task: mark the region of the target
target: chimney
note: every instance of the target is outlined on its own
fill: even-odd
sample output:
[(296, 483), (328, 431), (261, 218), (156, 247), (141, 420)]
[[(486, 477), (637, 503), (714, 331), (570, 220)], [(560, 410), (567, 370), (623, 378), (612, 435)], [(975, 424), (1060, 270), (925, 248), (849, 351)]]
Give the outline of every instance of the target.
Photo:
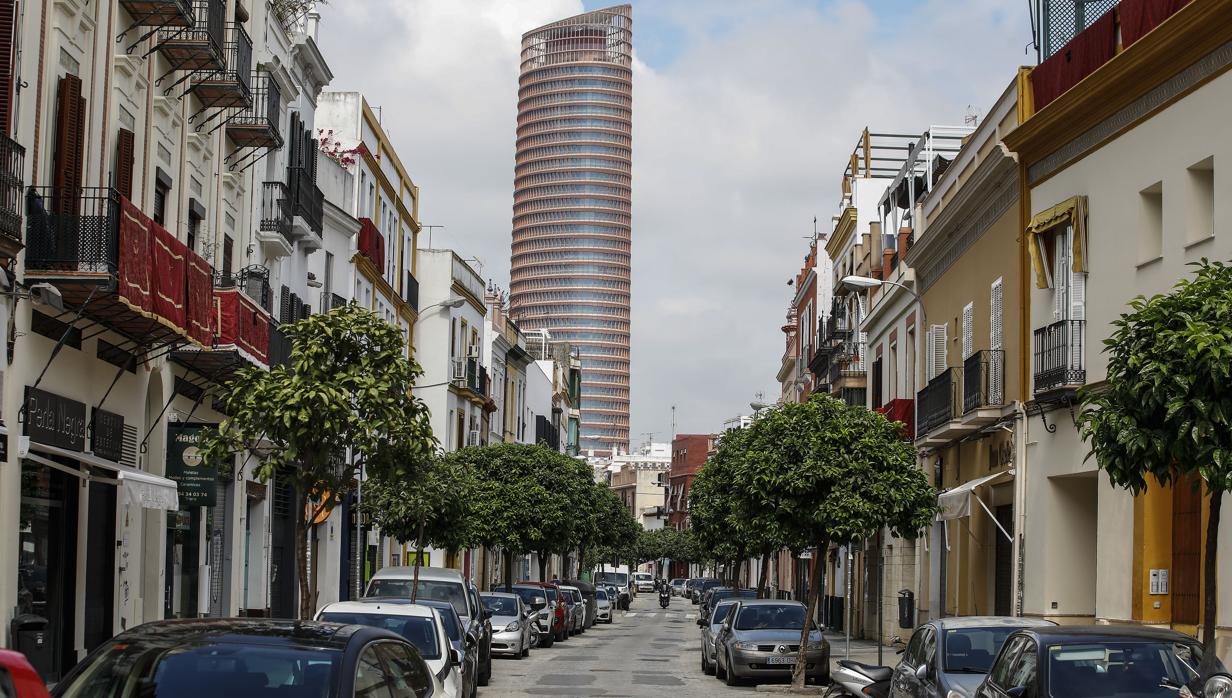
[(882, 279), (888, 279), (893, 271), (892, 264), (892, 260), (895, 255), (895, 250), (886, 248), (882, 251)]
[(904, 226), (899, 229), (898, 240), (898, 248), (901, 259), (907, 254), (909, 247), (908, 239), (912, 232), (912, 228), (908, 226)]

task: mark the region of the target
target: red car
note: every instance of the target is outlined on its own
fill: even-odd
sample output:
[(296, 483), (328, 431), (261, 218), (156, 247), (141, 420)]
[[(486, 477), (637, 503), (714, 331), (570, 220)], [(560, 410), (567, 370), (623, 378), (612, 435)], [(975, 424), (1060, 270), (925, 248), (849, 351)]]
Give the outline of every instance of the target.
[[(520, 595), (525, 604), (536, 608), (540, 627), (546, 629), (546, 634), (541, 633), (538, 646), (549, 647), (557, 640), (563, 641), (569, 638), (569, 611), (556, 586), (550, 583), (523, 581), (514, 584), (512, 592)], [(502, 585), (493, 587), (493, 591), (509, 591)], [(536, 600), (541, 603), (546, 600), (546, 607), (538, 606)], [(550, 628), (547, 627), (549, 618), (551, 619)]]
[(13, 695), (17, 698), (49, 698), (49, 694), (44, 683), (23, 654), (14, 651), (0, 650), (0, 695), (7, 696)]

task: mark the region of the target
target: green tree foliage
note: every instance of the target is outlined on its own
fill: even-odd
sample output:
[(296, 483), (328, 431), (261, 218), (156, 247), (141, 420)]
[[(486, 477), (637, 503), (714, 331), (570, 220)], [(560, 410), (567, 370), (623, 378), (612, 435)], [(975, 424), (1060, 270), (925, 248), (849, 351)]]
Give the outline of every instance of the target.
[(243, 370), (223, 388), (219, 397), (228, 418), (203, 438), (203, 459), (216, 466), (228, 470), (235, 454), (246, 451), (261, 455), (254, 474), (263, 482), (275, 477), (290, 484), (306, 506), (296, 506), (296, 545), (301, 619), (314, 614), (316, 594), (307, 567), (308, 524), (354, 489), (358, 471), (380, 478), (411, 477), (431, 458), (436, 446), (426, 408), (410, 391), (422, 371), (415, 361), (405, 356), (406, 340), (401, 331), (360, 307), (350, 305), (282, 326), (292, 345), (290, 361), (267, 371), (253, 367)]
[(458, 550), (471, 545), (473, 540), (471, 507), (476, 486), (471, 470), (461, 465), (457, 460), (437, 458), (428, 462), (412, 476), (376, 477), (365, 482), (362, 491), (361, 508), (384, 534), (401, 541), (414, 541), (417, 549), (412, 601), (418, 591), (418, 576), (425, 548), (429, 545), (446, 550)]
[(590, 467), (581, 462), (578, 474), (578, 525), (575, 529), (574, 538), (578, 552), (578, 577), (585, 577), (598, 563), (606, 561), (598, 555), (605, 552), (617, 551), (617, 557), (624, 557), (635, 544), (642, 530), (640, 525), (617, 494), (605, 483), (595, 483)]
[(1177, 282), (1170, 294), (1131, 300), (1130, 311), (1113, 322), (1113, 333), (1103, 342), (1108, 359), (1106, 384), (1096, 391), (1083, 391), (1079, 426), (1100, 468), (1107, 472), (1113, 484), (1137, 494), (1144, 491), (1153, 478), (1165, 486), (1196, 474), (1202, 480), (1209, 503), (1204, 557), (1203, 672), (1208, 674), (1214, 668), (1217, 587), (1216, 558), (1222, 497), (1232, 486), (1232, 266), (1205, 260), (1197, 264), (1195, 277)]
[[(770, 537), (797, 551), (807, 543), (816, 546), (808, 600), (808, 617), (814, 617), (821, 584), (815, 561), (824, 555), (830, 543), (845, 545), (854, 543), (885, 527), (898, 537), (913, 538), (930, 523), (936, 511), (936, 494), (923, 472), (917, 468), (914, 447), (902, 441), (900, 428), (880, 414), (848, 405), (830, 396), (817, 394), (804, 403), (789, 403), (764, 413), (738, 438), (739, 454), (724, 465), (734, 470), (725, 481), (736, 517), (747, 517), (748, 525), (767, 529)], [(798, 687), (804, 685), (804, 651), (810, 631), (808, 625), (801, 630), (800, 653), (792, 681)]]

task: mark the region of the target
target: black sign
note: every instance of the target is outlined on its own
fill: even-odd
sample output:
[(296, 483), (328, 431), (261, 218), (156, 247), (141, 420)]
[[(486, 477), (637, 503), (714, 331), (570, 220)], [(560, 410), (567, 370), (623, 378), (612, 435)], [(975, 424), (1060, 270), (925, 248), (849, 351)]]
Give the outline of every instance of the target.
[(92, 413), (91, 440), (92, 451), (95, 455), (105, 459), (118, 462), (122, 457), (124, 418), (120, 415), (95, 408)]
[(74, 451), (83, 451), (85, 446), (86, 418), (86, 404), (51, 393), (27, 386), (25, 393), (25, 434), (33, 441)]
[(192, 506), (214, 506), (216, 502), (217, 480), (217, 473), (215, 469), (204, 464), (199, 449), (202, 430), (217, 425), (177, 423), (169, 423), (167, 453), (166, 476), (177, 483), (180, 505), (182, 509)]

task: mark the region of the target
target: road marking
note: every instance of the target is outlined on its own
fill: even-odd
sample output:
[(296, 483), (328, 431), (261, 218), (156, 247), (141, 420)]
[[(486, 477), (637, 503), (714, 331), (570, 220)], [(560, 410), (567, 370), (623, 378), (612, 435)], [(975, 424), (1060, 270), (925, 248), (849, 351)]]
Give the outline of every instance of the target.
[(634, 617), (638, 615), (638, 613), (636, 612), (628, 612), (624, 615), (627, 617)]
[(677, 614), (676, 613), (672, 613), (668, 612), (670, 613), (665, 613), (663, 614), (665, 618), (669, 619), (673, 619), (677, 618)]
[(697, 615), (693, 613), (689, 613), (685, 615), (685, 619), (688, 620), (692, 620), (697, 618)]

